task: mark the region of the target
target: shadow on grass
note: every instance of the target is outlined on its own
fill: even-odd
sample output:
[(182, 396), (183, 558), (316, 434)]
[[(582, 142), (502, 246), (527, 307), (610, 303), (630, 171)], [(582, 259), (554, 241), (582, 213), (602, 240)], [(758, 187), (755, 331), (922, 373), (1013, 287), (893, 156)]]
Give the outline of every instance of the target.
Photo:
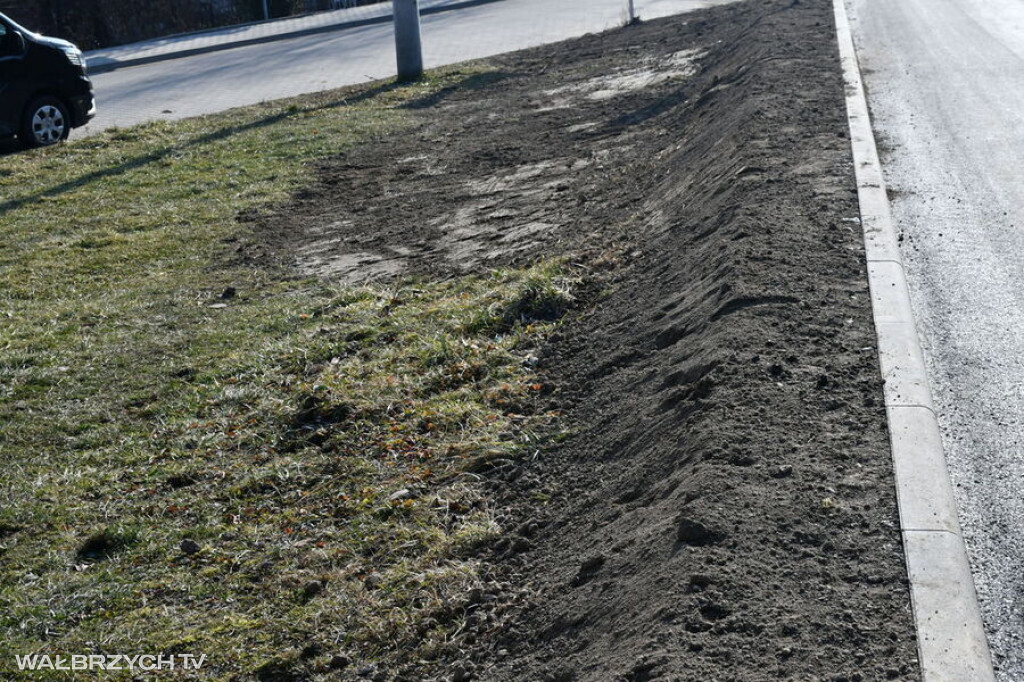
[(12, 155), (20, 151), (24, 151), (25, 149), (16, 138), (11, 138), (7, 139), (0, 139), (0, 157)]
[[(185, 142), (166, 146), (111, 167), (94, 171), (52, 187), (23, 196), (0, 202), (0, 213), (18, 209), (47, 197), (51, 197), (75, 190), (94, 182), (122, 175), (162, 159), (169, 154), (223, 140), (250, 131), (267, 127), (296, 115), (345, 107), (351, 107), (404, 86), (395, 82), (386, 82), (367, 89), (353, 96), (340, 98), (326, 103), (306, 107), (292, 106), (278, 112), (241, 125), (223, 127)], [(21, 150), (16, 143), (12, 143), (9, 152), (0, 141), (0, 157)], [(116, 140), (109, 143), (116, 144)]]
[[(23, 196), (0, 202), (0, 213), (15, 210), (46, 197), (51, 197), (75, 190), (94, 182), (122, 175), (162, 159), (169, 154), (219, 141), (253, 130), (270, 126), (295, 115), (357, 105), (409, 85), (395, 81), (388, 81), (366, 89), (352, 95), (314, 106), (291, 106), (280, 112), (240, 125), (224, 127), (200, 136), (182, 144), (169, 145), (111, 167), (91, 172), (58, 185)], [(401, 105), (403, 109), (420, 110), (435, 106), (455, 92), (461, 90), (481, 90), (515, 75), (504, 71), (473, 75), (428, 95), (413, 99)], [(10, 149), (0, 140), (0, 156), (18, 152), (20, 148), (15, 141), (10, 143)]]
[(442, 88), (435, 92), (420, 98), (414, 99), (404, 104), (401, 108), (412, 110), (420, 110), (429, 108), (437, 105), (456, 92), (465, 90), (476, 91), (484, 89), (511, 78), (517, 74), (510, 72), (496, 71), (472, 75), (454, 84)]

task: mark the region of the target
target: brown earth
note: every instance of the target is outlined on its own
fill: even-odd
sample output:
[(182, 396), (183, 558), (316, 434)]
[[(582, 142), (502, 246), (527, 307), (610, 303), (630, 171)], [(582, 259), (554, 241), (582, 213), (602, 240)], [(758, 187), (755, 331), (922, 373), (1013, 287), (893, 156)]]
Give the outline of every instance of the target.
[(592, 283), (590, 296), (540, 354), (541, 367), (575, 434), (566, 442), (487, 476), (508, 535), (485, 555), (500, 591), (493, 602), (471, 600), (452, 660), (409, 663), (390, 680), (590, 681), (919, 680), (866, 277), (831, 6), (828, 0), (758, 0), (643, 24), (490, 60), (496, 70), (411, 107), (418, 127), (323, 164), (319, 183), (271, 216), (252, 216), (258, 237), (244, 257), (286, 263), (304, 272), (349, 282), (413, 273), (440, 277), (568, 255)]

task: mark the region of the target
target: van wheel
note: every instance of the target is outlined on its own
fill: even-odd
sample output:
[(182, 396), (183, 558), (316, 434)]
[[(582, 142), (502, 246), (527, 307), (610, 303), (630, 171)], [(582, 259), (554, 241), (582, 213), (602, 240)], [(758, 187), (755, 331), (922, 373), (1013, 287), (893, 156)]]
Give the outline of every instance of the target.
[(58, 99), (51, 96), (43, 96), (32, 101), (25, 110), (19, 136), (23, 144), (30, 147), (50, 146), (67, 138), (71, 128), (67, 107)]

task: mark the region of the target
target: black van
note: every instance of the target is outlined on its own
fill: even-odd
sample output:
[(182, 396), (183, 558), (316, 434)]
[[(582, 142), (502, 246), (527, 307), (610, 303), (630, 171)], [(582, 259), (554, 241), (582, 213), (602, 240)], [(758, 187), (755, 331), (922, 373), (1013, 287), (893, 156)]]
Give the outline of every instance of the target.
[(86, 124), (96, 112), (91, 80), (86, 75), (84, 59), (80, 50), (70, 42), (36, 34), (18, 25), (0, 13), (0, 137), (18, 136), (22, 143), (28, 146), (47, 146), (66, 139), (71, 129)]

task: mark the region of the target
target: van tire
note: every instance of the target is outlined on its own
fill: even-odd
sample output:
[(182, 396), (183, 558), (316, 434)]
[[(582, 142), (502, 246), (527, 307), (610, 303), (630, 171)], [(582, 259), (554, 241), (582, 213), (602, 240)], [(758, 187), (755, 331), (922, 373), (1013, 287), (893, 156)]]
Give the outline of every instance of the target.
[(71, 127), (71, 122), (68, 109), (62, 101), (52, 96), (43, 96), (33, 100), (26, 108), (23, 114), (19, 137), (22, 143), (27, 147), (37, 147), (50, 146), (66, 139), (70, 133)]

